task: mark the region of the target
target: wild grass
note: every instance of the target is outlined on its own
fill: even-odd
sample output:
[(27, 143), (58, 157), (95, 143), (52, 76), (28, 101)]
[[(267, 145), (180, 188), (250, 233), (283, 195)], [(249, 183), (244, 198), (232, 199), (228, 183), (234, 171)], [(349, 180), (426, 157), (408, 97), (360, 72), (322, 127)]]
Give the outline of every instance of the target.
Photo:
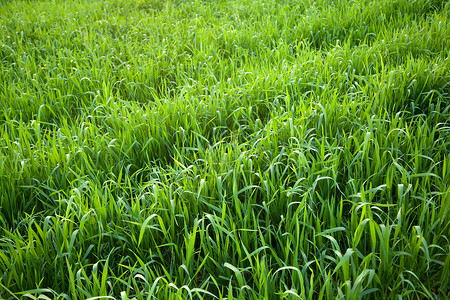
[(0, 298), (65, 299), (441, 299), (450, 295), (450, 2), (437, 0), (245, 0), (132, 0), (2, 1), (0, 10)]

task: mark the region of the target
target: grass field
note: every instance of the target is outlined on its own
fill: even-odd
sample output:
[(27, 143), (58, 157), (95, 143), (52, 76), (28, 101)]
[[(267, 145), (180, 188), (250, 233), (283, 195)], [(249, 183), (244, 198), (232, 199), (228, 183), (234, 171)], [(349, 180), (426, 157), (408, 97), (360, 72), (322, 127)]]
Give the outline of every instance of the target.
[(99, 0), (20, 1), (0, 0), (0, 299), (366, 299), (446, 299), (450, 293), (450, 1), (432, 0)]

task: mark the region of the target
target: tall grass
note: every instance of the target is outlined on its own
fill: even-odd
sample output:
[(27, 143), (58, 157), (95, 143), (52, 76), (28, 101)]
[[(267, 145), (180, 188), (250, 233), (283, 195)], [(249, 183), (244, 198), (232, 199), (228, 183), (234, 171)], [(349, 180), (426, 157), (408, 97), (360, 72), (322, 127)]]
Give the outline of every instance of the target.
[(300, 0), (220, 0), (2, 1), (0, 10), (0, 298), (111, 299), (416, 299), (449, 297), (450, 288), (450, 2), (431, 0)]

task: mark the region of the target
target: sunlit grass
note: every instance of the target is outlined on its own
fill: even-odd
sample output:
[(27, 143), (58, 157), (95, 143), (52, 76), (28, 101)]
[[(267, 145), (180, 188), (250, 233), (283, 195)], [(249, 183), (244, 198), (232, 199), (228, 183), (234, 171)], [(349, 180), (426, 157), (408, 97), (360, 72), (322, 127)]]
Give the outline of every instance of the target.
[(111, 299), (442, 299), (450, 295), (450, 2), (430, 0), (342, 0), (186, 1), (182, 0), (32, 1), (0, 1), (0, 298)]

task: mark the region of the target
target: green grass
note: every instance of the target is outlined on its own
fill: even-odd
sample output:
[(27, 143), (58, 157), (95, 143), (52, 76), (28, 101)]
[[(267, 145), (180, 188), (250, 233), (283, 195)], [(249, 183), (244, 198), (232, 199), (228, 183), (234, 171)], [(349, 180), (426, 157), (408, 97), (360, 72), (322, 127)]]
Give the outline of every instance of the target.
[(313, 299), (445, 299), (450, 293), (450, 2), (438, 0), (119, 0), (14, 1), (0, 0), (0, 298), (11, 299)]

